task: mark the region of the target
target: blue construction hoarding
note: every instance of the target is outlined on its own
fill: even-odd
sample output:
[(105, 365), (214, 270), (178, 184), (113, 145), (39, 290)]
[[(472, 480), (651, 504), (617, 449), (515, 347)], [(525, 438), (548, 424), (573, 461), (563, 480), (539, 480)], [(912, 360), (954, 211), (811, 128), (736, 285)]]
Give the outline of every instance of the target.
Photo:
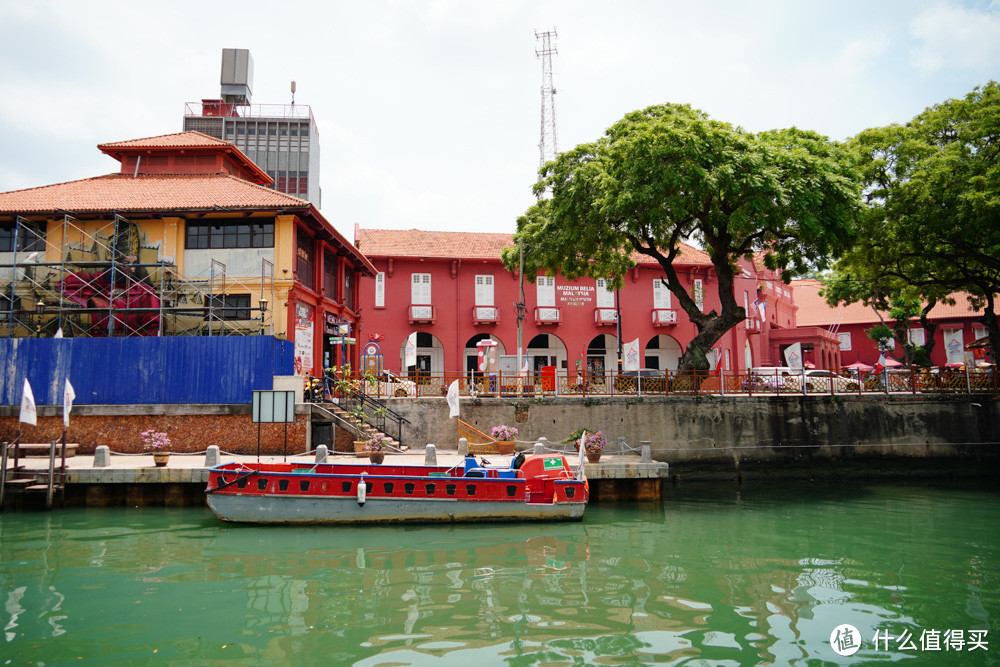
[(0, 405), (20, 405), (24, 380), (28, 377), (37, 405), (58, 405), (62, 403), (64, 381), (68, 376), (75, 390), (75, 404), (250, 404), (254, 389), (271, 389), (273, 375), (293, 375), (293, 343), (269, 336), (213, 336), (193, 337), (51, 338), (20, 338), (0, 339)]

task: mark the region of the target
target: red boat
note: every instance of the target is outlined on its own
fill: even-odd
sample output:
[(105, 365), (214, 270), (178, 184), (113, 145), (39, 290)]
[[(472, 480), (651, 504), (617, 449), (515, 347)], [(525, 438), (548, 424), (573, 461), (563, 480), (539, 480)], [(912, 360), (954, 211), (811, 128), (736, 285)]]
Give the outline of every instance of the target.
[(265, 524), (278, 523), (365, 523), (560, 520), (582, 520), (588, 498), (588, 484), (582, 473), (575, 473), (560, 453), (516, 456), (510, 467), (493, 467), (469, 457), (456, 466), (393, 465), (322, 463), (229, 463), (211, 468), (206, 492), (209, 506), (224, 521)]

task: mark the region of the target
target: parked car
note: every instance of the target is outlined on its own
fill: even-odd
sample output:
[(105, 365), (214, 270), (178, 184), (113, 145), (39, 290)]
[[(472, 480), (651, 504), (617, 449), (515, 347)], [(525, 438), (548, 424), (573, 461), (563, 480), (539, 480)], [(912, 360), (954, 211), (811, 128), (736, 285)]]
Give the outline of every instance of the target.
[(787, 385), (789, 390), (802, 392), (804, 384), (806, 393), (837, 393), (851, 391), (856, 391), (860, 388), (858, 381), (852, 378), (843, 376), (828, 370), (818, 369), (806, 369), (805, 371), (794, 374), (788, 379)]

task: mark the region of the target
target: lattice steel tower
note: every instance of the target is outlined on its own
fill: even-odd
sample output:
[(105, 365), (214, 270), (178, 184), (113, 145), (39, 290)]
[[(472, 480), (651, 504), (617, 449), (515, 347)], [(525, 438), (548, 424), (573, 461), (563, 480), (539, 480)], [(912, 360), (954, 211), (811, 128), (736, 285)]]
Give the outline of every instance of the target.
[(536, 43), (536, 55), (542, 62), (541, 108), (539, 149), (540, 153), (540, 167), (549, 161), (554, 159), (557, 153), (556, 121), (554, 99), (556, 90), (553, 84), (552, 56), (558, 53), (554, 42), (557, 36), (555, 28), (549, 31), (541, 32), (535, 29)]

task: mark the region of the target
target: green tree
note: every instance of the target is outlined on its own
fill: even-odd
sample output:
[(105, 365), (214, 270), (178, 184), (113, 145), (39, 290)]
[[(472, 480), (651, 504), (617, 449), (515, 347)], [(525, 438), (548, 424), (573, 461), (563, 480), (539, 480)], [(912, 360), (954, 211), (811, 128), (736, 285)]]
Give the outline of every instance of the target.
[[(824, 293), (830, 303), (861, 301), (873, 305), (919, 301), (923, 315), (937, 302), (960, 290), (969, 293), (971, 306), (985, 310), (981, 321), (988, 329), (993, 350), (1000, 350), (1000, 336), (994, 302), (1000, 287), (1000, 86), (994, 81), (964, 96), (926, 109), (904, 126), (896, 125), (863, 131), (851, 141), (860, 154), (866, 206), (860, 220), (858, 244), (839, 261)], [(923, 317), (921, 321), (929, 329), (928, 345), (934, 331)]]
[[(727, 331), (746, 317), (733, 292), (736, 262), (766, 248), (768, 268), (784, 269), (784, 278), (826, 266), (827, 258), (848, 246), (861, 197), (851, 154), (843, 146), (817, 134), (793, 128), (754, 133), (712, 119), (687, 105), (663, 104), (628, 114), (595, 142), (580, 145), (543, 166), (534, 190), (542, 198), (518, 220), (515, 240), (525, 246), (525, 275), (531, 279), (540, 271), (573, 279), (583, 276), (608, 278), (612, 286), (621, 286), (621, 276), (633, 265), (632, 252), (652, 257), (663, 268), (665, 283), (698, 331), (679, 362), (682, 370), (708, 369), (706, 354)], [(673, 266), (685, 239), (699, 243), (709, 254), (716, 274), (721, 310), (702, 313)], [(518, 249), (507, 249), (502, 259), (511, 271), (518, 266)]]

